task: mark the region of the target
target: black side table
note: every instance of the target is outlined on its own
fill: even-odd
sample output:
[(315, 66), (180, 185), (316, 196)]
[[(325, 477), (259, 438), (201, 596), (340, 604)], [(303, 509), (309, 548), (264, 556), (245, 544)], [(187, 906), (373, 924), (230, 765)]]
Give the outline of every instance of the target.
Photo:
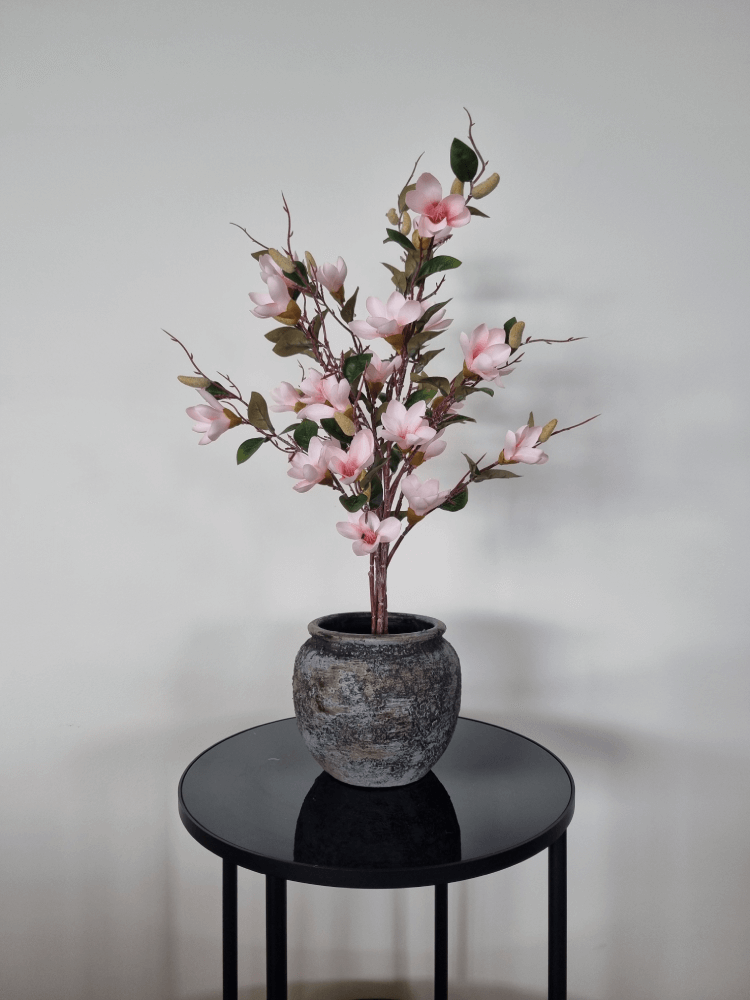
[(461, 718), (449, 748), (430, 774), (412, 785), (394, 789), (365, 789), (344, 785), (321, 771), (306, 749), (292, 718), (252, 728), (219, 742), (197, 757), (184, 772), (179, 785), (179, 814), (188, 832), (204, 847), (223, 858), (223, 1000), (237, 1000), (237, 865), (266, 875), (267, 997), (271, 1000), (287, 1000), (286, 880), (337, 887), (380, 888), (435, 886), (435, 999), (448, 1000), (448, 884), (508, 868), (548, 848), (549, 865), (548, 954), (548, 993), (550, 1000), (564, 1000), (566, 993), (566, 832), (574, 811), (574, 783), (569, 771), (557, 757), (536, 742), (497, 726)]

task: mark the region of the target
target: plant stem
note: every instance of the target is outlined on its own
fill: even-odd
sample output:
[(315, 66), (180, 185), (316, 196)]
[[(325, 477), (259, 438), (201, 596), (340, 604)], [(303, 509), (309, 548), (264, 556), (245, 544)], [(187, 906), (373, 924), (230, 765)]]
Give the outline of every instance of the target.
[(387, 581), (388, 547), (387, 543), (381, 543), (377, 548), (375, 555), (375, 627), (372, 634), (388, 634), (387, 604)]

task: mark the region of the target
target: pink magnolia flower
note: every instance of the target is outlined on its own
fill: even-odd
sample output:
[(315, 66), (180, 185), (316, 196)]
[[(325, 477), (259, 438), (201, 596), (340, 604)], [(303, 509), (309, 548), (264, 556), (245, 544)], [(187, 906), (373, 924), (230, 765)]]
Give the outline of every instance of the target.
[(428, 443), (426, 447), (419, 450), (423, 457), (422, 461), (426, 461), (443, 453), (447, 445), (447, 441), (441, 440), (444, 434), (444, 429), (438, 432), (432, 440)]
[(187, 408), (185, 413), (196, 422), (192, 430), (203, 435), (198, 445), (205, 445), (214, 441), (232, 425), (232, 420), (225, 411), (220, 402), (204, 389), (198, 389), (199, 394), (206, 400), (208, 405), (198, 405)]
[(423, 332), (431, 331), (434, 332), (443, 332), (453, 322), (452, 318), (444, 319), (446, 309), (442, 309), (435, 313), (428, 321), (423, 328)]
[[(318, 422), (323, 418), (333, 416), (334, 412), (346, 412), (351, 406), (349, 399), (351, 388), (350, 383), (345, 379), (337, 380), (334, 374), (323, 379), (317, 372), (311, 372), (307, 379), (300, 384), (305, 391), (307, 382), (315, 399), (299, 411), (299, 419), (309, 419)], [(312, 382), (313, 375), (318, 377)], [(319, 401), (321, 394), (324, 401)]]
[(384, 338), (400, 334), (405, 326), (418, 320), (423, 314), (425, 307), (419, 302), (415, 300), (407, 300), (402, 293), (396, 291), (391, 294), (386, 303), (374, 297), (367, 297), (366, 304), (369, 315), (366, 321), (354, 321), (349, 324), (350, 330), (362, 339), (368, 340), (380, 337)]
[(545, 464), (548, 460), (548, 455), (536, 447), (543, 427), (539, 426), (530, 427), (526, 425), (518, 429), (515, 433), (508, 431), (506, 437), (503, 452), (503, 458), (505, 462), (519, 462), (529, 464)]
[(339, 292), (343, 286), (347, 275), (347, 266), (342, 258), (338, 257), (337, 264), (326, 263), (317, 267), (315, 275), (318, 281), (328, 290), (332, 293)]
[(482, 324), (474, 330), (470, 336), (462, 332), (459, 337), (465, 360), (466, 367), (483, 379), (500, 385), (501, 376), (510, 372), (512, 368), (505, 368), (502, 372), (498, 370), (504, 367), (511, 353), (511, 347), (505, 342), (506, 338), (504, 329), (500, 328), (488, 329), (487, 324)]
[(296, 412), (297, 408), (301, 401), (301, 396), (300, 391), (296, 389), (288, 382), (283, 382), (277, 387), (271, 390), (271, 395), (276, 404), (270, 406), (269, 409), (274, 412), (282, 412), (289, 411)]
[(414, 212), (421, 213), (417, 223), (418, 234), (424, 238), (430, 237), (442, 232), (447, 227), (456, 228), (466, 225), (472, 218), (462, 195), (452, 194), (443, 199), (441, 184), (431, 173), (422, 173), (417, 181), (415, 190), (407, 193), (405, 197), (406, 205)]
[(374, 551), (378, 544), (393, 542), (400, 533), (401, 525), (399, 519), (395, 517), (387, 517), (381, 522), (374, 512), (362, 513), (348, 514), (348, 521), (336, 523), (336, 528), (341, 535), (355, 540), (352, 546), (353, 552), (357, 555), (366, 555)]
[(436, 430), (431, 427), (425, 418), (426, 404), (425, 399), (413, 404), (408, 410), (400, 401), (393, 399), (389, 403), (381, 419), (383, 439), (397, 443), (402, 450), (407, 450), (416, 445), (424, 444), (436, 436)]
[(366, 381), (373, 383), (384, 383), (389, 376), (394, 372), (400, 369), (402, 362), (402, 358), (397, 356), (389, 362), (383, 362), (377, 355), (373, 354), (369, 363), (364, 372), (364, 377)]
[(300, 450), (293, 455), (287, 474), (291, 477), (301, 481), (293, 487), (298, 493), (306, 492), (322, 481), (329, 472), (328, 463), (332, 445), (330, 441), (326, 441), (314, 436), (310, 441), (307, 453)]
[(287, 310), (290, 300), (289, 291), (284, 279), (279, 274), (269, 274), (266, 279), (268, 288), (268, 294), (262, 293), (249, 293), (249, 297), (257, 305), (252, 311), (257, 318), (267, 318), (279, 315)]
[(411, 509), (420, 517), (443, 504), (450, 494), (450, 490), (440, 491), (438, 479), (429, 479), (422, 483), (414, 472), (402, 479), (401, 489), (408, 502)]
[(371, 464), (374, 452), (374, 438), (372, 432), (367, 429), (363, 429), (354, 434), (348, 452), (335, 445), (331, 447), (328, 456), (328, 467), (340, 480), (344, 484), (348, 484), (357, 479), (361, 472)]
[[(281, 277), (287, 288), (298, 288), (299, 286), (284, 274), (281, 268), (268, 253), (259, 258), (259, 263), (261, 270), (261, 278), (267, 285), (269, 277)], [(292, 259), (297, 260), (296, 254), (294, 254)]]
[(323, 384), (324, 380), (324, 376), (318, 371), (311, 369), (306, 378), (301, 381), (300, 388), (301, 393), (300, 398), (304, 404), (310, 403), (325, 402), (326, 398)]

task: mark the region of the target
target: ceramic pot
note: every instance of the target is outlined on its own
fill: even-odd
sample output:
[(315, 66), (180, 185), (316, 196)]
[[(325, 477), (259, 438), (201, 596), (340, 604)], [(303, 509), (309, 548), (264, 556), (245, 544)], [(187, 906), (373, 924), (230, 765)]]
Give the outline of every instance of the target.
[(369, 613), (347, 613), (321, 617), (308, 625), (310, 636), (296, 656), (293, 679), (294, 703), (298, 726), (309, 751), (322, 768), (335, 778), (350, 785), (385, 788), (411, 784), (426, 775), (448, 747), (459, 714), (461, 689), (460, 662), (452, 646), (442, 637), (446, 627), (441, 621), (421, 615), (388, 614), (389, 634), (371, 635)]

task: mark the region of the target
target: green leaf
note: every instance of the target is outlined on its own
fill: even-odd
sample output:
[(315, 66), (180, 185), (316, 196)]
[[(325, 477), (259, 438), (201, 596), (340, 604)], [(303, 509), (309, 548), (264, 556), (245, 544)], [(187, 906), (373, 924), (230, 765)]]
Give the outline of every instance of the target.
[(268, 249), (263, 249), (256, 251), (251, 254), (252, 258), (256, 260), (256, 261), (260, 261), (261, 257), (269, 253)]
[(232, 397), (232, 393), (228, 391), (218, 383), (212, 380), (205, 388), (205, 391), (218, 400), (224, 399)]
[(440, 427), (443, 428), (455, 423), (474, 422), (477, 421), (473, 418), (458, 414), (452, 414), (440, 423)]
[(317, 437), (318, 427), (315, 421), (304, 419), (296, 427), (293, 434), (294, 439), (297, 444), (302, 450), (307, 451), (312, 437)]
[(465, 488), (454, 497), (449, 499), (439, 508), (450, 512), (456, 512), (464, 508), (468, 501), (468, 489)]
[(290, 279), (295, 281), (303, 286), (308, 287), (310, 283), (308, 272), (305, 263), (301, 261), (295, 261), (295, 272), (289, 275)]
[(390, 470), (392, 474), (395, 474), (399, 465), (403, 459), (403, 453), (398, 445), (394, 444), (392, 447), (390, 457)]
[(397, 511), (399, 512), (392, 511), (389, 516), (393, 516), (401, 520), (406, 519), (408, 515), (408, 511)]
[(475, 386), (471, 387), (467, 387), (466, 392), (468, 394), (476, 392), (481, 392), (487, 394), (491, 397), (495, 396), (494, 395), (494, 390), (488, 387)]
[(498, 479), (521, 478), (520, 476), (507, 470), (501, 469), (490, 469), (479, 473), (474, 479), (475, 482), (481, 482), (493, 479)]
[(454, 138), (450, 150), (450, 164), (454, 174), (461, 182), (471, 182), (476, 175), (479, 167), (479, 162), (476, 154), (472, 148), (457, 138)]
[(400, 193), (398, 198), (398, 202), (399, 212), (403, 213), (407, 208), (405, 200), (406, 194), (416, 189), (416, 184), (409, 184), (404, 187)]
[(266, 339), (274, 343), (273, 352), (282, 357), (287, 357), (299, 354), (303, 354), (314, 358), (314, 353), (306, 336), (301, 330), (289, 327), (282, 327), (265, 334)]
[(419, 390), (410, 394), (405, 401), (405, 406), (407, 409), (416, 403), (423, 400), (428, 403), (437, 393), (437, 389), (433, 388), (428, 388)]
[(479, 473), (479, 469), (478, 464), (465, 453), (462, 453), (468, 462), (471, 473), (471, 479), (473, 480)]
[(293, 432), (297, 428), (302, 425), (299, 423), (293, 423), (279, 433), (282, 434)]
[(365, 353), (351, 356), (345, 360), (343, 370), (344, 378), (353, 386), (363, 373), (372, 358), (372, 353)]
[(443, 348), (427, 352), (418, 359), (415, 363), (412, 370), (412, 374), (423, 372), (424, 367), (440, 353), (445, 349)]
[(421, 374), (416, 374), (412, 372), (411, 381), (425, 387), (433, 386), (438, 391), (447, 396), (450, 390), (450, 383), (447, 378), (440, 376), (433, 376), (425, 373)]
[(515, 325), (517, 321), (516, 317), (513, 317), (504, 323), (504, 328), (506, 335), (510, 332), (511, 328)]
[(388, 228), (386, 230), (388, 235), (386, 240), (382, 241), (385, 243), (393, 241), (409, 252), (414, 252), (414, 245), (407, 237), (397, 230)]
[(415, 330), (418, 332), (424, 328), (436, 313), (446, 306), (451, 301), (450, 299), (442, 302), (436, 303), (429, 307), (424, 313), (418, 322), (415, 326)]
[(420, 259), (416, 250), (412, 246), (412, 250), (407, 255), (404, 265), (404, 271), (408, 279), (413, 274), (419, 265)]
[(374, 462), (365, 475), (360, 481), (360, 488), (364, 490), (387, 461), (388, 460), (384, 457)]
[(439, 255), (425, 262), (420, 269), (417, 279), (418, 282), (433, 274), (443, 271), (459, 267), (462, 262), (450, 256), (444, 255)]
[(265, 399), (260, 393), (252, 392), (248, 407), (248, 419), (251, 425), (259, 430), (274, 431), (270, 418), (267, 405)]
[(313, 339), (317, 341), (322, 324), (328, 314), (329, 310), (325, 309), (321, 314), (315, 316), (311, 324), (311, 334)]
[(411, 336), (408, 341), (409, 353), (412, 358), (419, 352), (426, 342), (439, 336), (444, 331), (422, 331)]
[(404, 272), (387, 263), (383, 262), (383, 265), (392, 273), (392, 282), (403, 295), (406, 291), (407, 279)]
[(383, 491), (382, 482), (379, 476), (375, 475), (371, 481), (370, 497), (368, 502), (371, 509), (374, 509), (380, 506), (383, 500)]
[(338, 499), (341, 504), (348, 512), (352, 513), (362, 509), (367, 502), (367, 497), (363, 492), (355, 496), (348, 496), (340, 495)]
[(351, 322), (354, 318), (356, 303), (359, 287), (356, 287), (355, 291), (345, 303), (341, 310), (341, 317), (343, 321), (347, 323)]
[(353, 438), (347, 435), (343, 432), (334, 418), (322, 418), (320, 422), (324, 430), (332, 437), (339, 441), (347, 447)]
[(487, 215), (473, 206), (467, 206), (469, 211), (471, 215), (480, 217), (485, 218), (491, 218)]
[(266, 442), (266, 438), (261, 437), (259, 438), (252, 438), (245, 441), (240, 445), (237, 452), (236, 461), (238, 465), (243, 463), (255, 454), (262, 444)]

